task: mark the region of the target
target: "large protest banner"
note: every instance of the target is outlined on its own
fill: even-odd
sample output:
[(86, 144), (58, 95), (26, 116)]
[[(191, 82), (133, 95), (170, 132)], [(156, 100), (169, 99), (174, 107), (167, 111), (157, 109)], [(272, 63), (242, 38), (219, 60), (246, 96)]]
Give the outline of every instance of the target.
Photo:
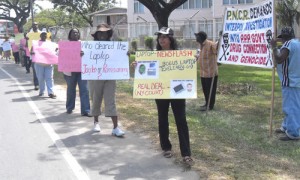
[(135, 70), (135, 74), (133, 94), (133, 98), (154, 99), (184, 99), (188, 98), (190, 99), (197, 98), (197, 62), (194, 56), (196, 52), (193, 50), (178, 50), (174, 51), (148, 51), (136, 52), (136, 60), (137, 64)]
[(59, 41), (58, 44), (59, 53), (58, 56), (58, 71), (63, 72), (81, 72), (81, 42), (79, 41)]
[(87, 80), (110, 80), (129, 79), (130, 72), (129, 71), (129, 58), (127, 54), (128, 52), (128, 42), (114, 41), (82, 41), (81, 48), (84, 53), (82, 57), (82, 63), (81, 69), (82, 75), (82, 79)]
[(39, 41), (33, 40), (32, 43), (32, 52), (34, 52), (34, 54), (32, 56), (32, 61), (37, 63), (48, 64), (57, 64), (58, 62), (58, 57), (56, 53), (57, 45), (57, 44), (50, 41)]
[(220, 40), (220, 44), (218, 52), (218, 63), (241, 65), (268, 68), (272, 68), (273, 64), (272, 55), (272, 48), (270, 44), (274, 31), (274, 20), (273, 16), (274, 12), (273, 4), (273, 0), (268, 0), (261, 3), (249, 6), (242, 6), (238, 9), (234, 8), (227, 8), (225, 13), (224, 18), (223, 34)]

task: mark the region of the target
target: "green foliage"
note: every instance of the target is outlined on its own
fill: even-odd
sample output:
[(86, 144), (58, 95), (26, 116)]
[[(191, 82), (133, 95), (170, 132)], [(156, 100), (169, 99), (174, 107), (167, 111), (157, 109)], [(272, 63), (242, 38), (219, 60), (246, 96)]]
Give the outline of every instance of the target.
[(91, 26), (93, 26), (92, 16), (88, 16), (88, 14), (96, 12), (102, 10), (107, 9), (111, 7), (115, 4), (115, 0), (75, 0), (77, 1), (71, 0), (63, 0), (65, 1), (57, 0), (52, 0), (52, 4), (53, 3), (55, 8), (59, 8), (75, 15), (76, 16), (80, 16)]
[[(75, 27), (79, 28), (83, 26), (86, 27), (87, 25), (85, 21), (80, 17), (79, 16), (75, 17), (71, 14), (66, 12), (59, 9), (55, 10), (51, 10), (47, 9), (48, 10), (43, 10), (35, 15), (35, 17), (34, 21), (39, 23), (39, 29), (41, 29), (45, 28), (49, 30), (49, 28), (55, 31), (55, 32), (60, 29), (63, 28), (71, 28), (73, 22), (73, 27)], [(31, 29), (32, 23), (31, 19), (29, 19), (29, 20), (24, 26), (24, 30), (27, 31)]]
[[(21, 33), (23, 30), (23, 26), (27, 21), (27, 19), (30, 15), (30, 1), (26, 0), (11, 1), (9, 0), (1, 0), (0, 3), (0, 11), (1, 11), (0, 15), (0, 19), (2, 19), (12, 21), (15, 23), (18, 28), (18, 29)], [(17, 16), (11, 18), (10, 14), (13, 13)]]
[(289, 26), (293, 27), (294, 21), (299, 25), (300, 19), (300, 13), (298, 10), (298, 6), (300, 6), (300, 4), (299, 0), (286, 0), (284, 1), (279, 1), (276, 6), (275, 8), (276, 16), (278, 19), (281, 25), (285, 26)]
[(133, 39), (131, 42), (131, 50), (135, 52), (136, 50), (137, 52), (137, 46), (138, 40), (137, 39)]
[(145, 37), (145, 40), (144, 38), (146, 48), (150, 49), (148, 50), (153, 50), (154, 45), (153, 38), (154, 37)]

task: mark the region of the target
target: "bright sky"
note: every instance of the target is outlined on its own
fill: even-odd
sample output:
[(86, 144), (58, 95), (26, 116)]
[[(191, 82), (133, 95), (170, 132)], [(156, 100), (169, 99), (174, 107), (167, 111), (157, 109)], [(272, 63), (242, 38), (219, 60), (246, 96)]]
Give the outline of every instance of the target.
[[(37, 0), (34, 2), (39, 5), (44, 9), (46, 9), (53, 8), (53, 4), (49, 1)], [(127, 7), (127, 0), (116, 0), (117, 4), (115, 4), (119, 7)]]
[[(39, 5), (44, 9), (53, 9), (53, 5), (50, 1), (42, 0), (36, 0), (35, 3)], [(127, 8), (127, 0), (117, 0), (115, 1), (119, 4), (115, 4), (119, 7), (123, 7)], [(15, 15), (13, 11), (11, 11), (11, 17), (15, 17)]]

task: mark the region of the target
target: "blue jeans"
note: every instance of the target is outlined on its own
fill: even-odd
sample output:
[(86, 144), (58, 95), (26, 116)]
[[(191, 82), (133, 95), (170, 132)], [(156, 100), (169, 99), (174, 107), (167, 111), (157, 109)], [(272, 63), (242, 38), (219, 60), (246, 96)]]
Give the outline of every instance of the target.
[(81, 109), (81, 114), (85, 114), (90, 112), (90, 107), (89, 94), (87, 80), (82, 80), (81, 77), (81, 72), (73, 72), (72, 71), (71, 76), (64, 75), (64, 79), (66, 80), (67, 84), (67, 96), (66, 107), (67, 111), (74, 110), (75, 106), (76, 92), (76, 87), (78, 83), (80, 99)]
[(35, 64), (34, 63), (35, 67), (36, 74), (39, 84), (40, 90), (39, 94), (44, 94), (45, 89), (45, 85), (46, 83), (48, 94), (48, 95), (53, 94), (54, 94), (53, 87), (54, 87), (53, 72), (53, 65), (44, 65), (46, 66), (36, 63)]
[(285, 115), (284, 119), (282, 123), (282, 127), (287, 135), (289, 137), (293, 139), (300, 139), (300, 118), (299, 120), (300, 114), (300, 88), (290, 87), (282, 87), (282, 108)]

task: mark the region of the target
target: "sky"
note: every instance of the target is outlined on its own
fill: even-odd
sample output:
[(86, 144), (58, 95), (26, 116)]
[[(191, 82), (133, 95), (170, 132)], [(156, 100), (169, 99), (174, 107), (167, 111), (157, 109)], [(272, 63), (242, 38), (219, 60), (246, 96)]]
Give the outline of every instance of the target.
[[(53, 4), (49, 1), (37, 0), (34, 2), (39, 5), (44, 9), (46, 9), (53, 8)], [(127, 7), (127, 0), (116, 0), (117, 4), (118, 2), (117, 6), (120, 7)]]

